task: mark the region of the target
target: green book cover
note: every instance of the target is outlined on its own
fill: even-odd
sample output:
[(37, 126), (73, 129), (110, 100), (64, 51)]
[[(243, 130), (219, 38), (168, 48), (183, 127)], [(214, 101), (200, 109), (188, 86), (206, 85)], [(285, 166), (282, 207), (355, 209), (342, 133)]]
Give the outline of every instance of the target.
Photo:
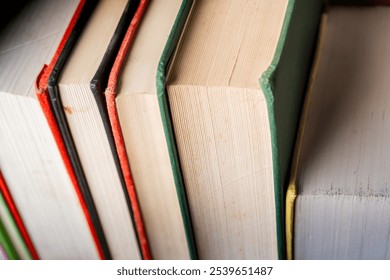
[(278, 236), (279, 246), (278, 250), (280, 258), (284, 258), (285, 254), (284, 213), (284, 204), (286, 185), (292, 156), (292, 152), (296, 136), (298, 123), (311, 65), (314, 54), (316, 41), (323, 3), (322, 0), (290, 0), (287, 10), (284, 24), (275, 54), (272, 63), (260, 79), (260, 84), (267, 101), (271, 131), (273, 160), (274, 164), (273, 169), (274, 176), (276, 212), (278, 224)]
[[(285, 259), (284, 210), (285, 182), (292, 154), (292, 150), (296, 134), (296, 130), (311, 62), (313, 56), (322, 5), (322, 0), (289, 0), (278, 42), (272, 62), (267, 69), (259, 79), (260, 85), (266, 99), (268, 111), (268, 116), (271, 132), (273, 168), (273, 176), (274, 180), (277, 230), (278, 255), (280, 259)], [(169, 63), (174, 54), (181, 32), (187, 17), (180, 14), (161, 58), (157, 76), (158, 98), (173, 170), (175, 177), (178, 195), (181, 202), (184, 218), (190, 226), (190, 217), (186, 200), (186, 193), (174, 136), (169, 104), (166, 88), (166, 79)], [(189, 10), (183, 8), (187, 16)]]
[[(6, 255), (7, 259), (16, 260), (21, 258), (12, 240), (10, 234), (11, 230), (14, 234), (14, 238), (16, 238), (15, 242), (18, 242), (20, 249), (23, 250), (23, 255), (29, 259), (31, 258), (27, 248), (18, 230), (16, 225), (13, 220), (11, 213), (9, 211), (5, 201), (0, 191), (0, 250), (2, 249)], [(6, 224), (13, 228), (6, 228)], [(7, 219), (8, 221), (7, 223), (3, 220)]]
[(175, 141), (171, 120), (167, 96), (165, 93), (166, 77), (168, 67), (177, 45), (193, 3), (193, 0), (183, 0), (174, 24), (171, 31), (159, 63), (156, 80), (157, 86), (158, 98), (164, 130), (166, 137), (171, 164), (179, 202), (185, 228), (186, 236), (191, 259), (196, 259), (197, 255), (195, 241), (192, 228), (192, 224), (187, 201), (186, 194), (177, 151)]
[(6, 260), (7, 259), (15, 260), (20, 258), (19, 257), (15, 248), (3, 224), (0, 218), (0, 248), (6, 256)]

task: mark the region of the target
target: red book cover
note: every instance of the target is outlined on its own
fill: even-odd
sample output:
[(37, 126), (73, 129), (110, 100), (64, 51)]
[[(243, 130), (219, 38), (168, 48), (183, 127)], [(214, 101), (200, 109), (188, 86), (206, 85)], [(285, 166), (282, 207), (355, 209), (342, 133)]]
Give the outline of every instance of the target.
[(125, 61), (130, 47), (135, 37), (142, 18), (150, 0), (141, 0), (138, 8), (131, 22), (123, 40), (110, 73), (107, 87), (105, 94), (109, 118), (113, 133), (115, 143), (126, 186), (130, 197), (133, 213), (142, 253), (145, 259), (152, 259), (150, 251), (139, 205), (136, 192), (133, 181), (130, 167), (119, 121), (117, 109), (115, 103), (116, 90), (118, 79)]
[(79, 30), (75, 31), (75, 27), (78, 26), (83, 25), (82, 20), (85, 21), (94, 5), (91, 1), (81, 0), (67, 28), (55, 53), (51, 61), (48, 65), (45, 65), (37, 77), (36, 82), (36, 94), (40, 104), (51, 130), (65, 165), (78, 197), (96, 245), (100, 258), (103, 259), (110, 258), (108, 248), (104, 248), (105, 240), (101, 233), (101, 229), (97, 226), (92, 214), (93, 210), (86, 202), (85, 191), (83, 191), (78, 181), (75, 171), (72, 166), (71, 160), (69, 156), (58, 126), (56, 120), (54, 113), (50, 104), (50, 100), (48, 92), (48, 84), (49, 78), (54, 68), (64, 49), (69, 43), (69, 37), (75, 39), (75, 32), (79, 32)]

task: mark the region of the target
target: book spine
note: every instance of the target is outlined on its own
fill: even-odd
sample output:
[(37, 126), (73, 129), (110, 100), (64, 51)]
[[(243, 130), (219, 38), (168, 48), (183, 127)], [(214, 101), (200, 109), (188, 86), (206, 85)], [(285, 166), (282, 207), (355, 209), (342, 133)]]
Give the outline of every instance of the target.
[(187, 197), (180, 165), (175, 139), (171, 118), (169, 106), (169, 102), (166, 91), (166, 78), (168, 69), (178, 44), (181, 35), (191, 10), (193, 2), (192, 0), (183, 0), (177, 17), (171, 31), (159, 63), (156, 79), (159, 106), (170, 159), (180, 207), (185, 229), (186, 237), (191, 259), (197, 259), (197, 252), (195, 239), (192, 226), (190, 211), (188, 206)]
[(294, 11), (296, 0), (290, 0), (288, 4), (282, 28), (274, 57), (270, 65), (260, 78), (260, 84), (266, 100), (271, 133), (272, 150), (273, 172), (274, 181), (275, 203), (276, 217), (277, 233), (278, 251), (279, 259), (284, 259), (285, 253), (285, 245), (284, 234), (285, 230), (283, 221), (284, 215), (284, 196), (282, 191), (283, 185), (282, 187), (281, 173), (279, 143), (275, 112), (274, 77), (281, 58), (281, 53), (284, 47), (288, 30), (291, 22), (292, 15)]
[(141, 0), (138, 8), (132, 20), (123, 40), (112, 68), (110, 74), (108, 81), (108, 85), (105, 92), (106, 101), (109, 119), (112, 129), (118, 157), (131, 203), (131, 206), (133, 211), (135, 223), (139, 238), (139, 240), (144, 259), (152, 259), (151, 253), (148, 244), (147, 235), (143, 221), (141, 212), (135, 188), (127, 155), (126, 150), (115, 101), (117, 85), (118, 79), (122, 69), (130, 47), (134, 39), (142, 18), (150, 1), (148, 0)]
[(94, 206), (88, 205), (86, 201), (90, 201), (92, 198), (88, 199), (88, 192), (82, 189), (80, 185), (74, 169), (60, 130), (50, 102), (48, 87), (48, 82), (53, 70), (63, 51), (66, 46), (69, 45), (68, 41), (76, 25), (80, 23), (79, 19), (84, 16), (87, 17), (89, 12), (96, 5), (95, 1), (81, 0), (71, 20), (49, 65), (44, 65), (43, 68), (37, 77), (35, 85), (36, 90), (36, 94), (42, 110), (45, 116), (59, 151), (79, 201), (81, 207), (83, 211), (89, 228), (91, 233), (100, 258), (103, 259), (111, 259), (101, 226), (96, 225), (96, 220), (92, 216), (96, 217)]
[(285, 199), (287, 183), (293, 152), (301, 110), (315, 47), (323, 4), (323, 0), (289, 0), (280, 36), (273, 59), (270, 65), (260, 78), (260, 85), (265, 97), (267, 104), (271, 134), (276, 214), (279, 258), (284, 260), (286, 251), (285, 226)]
[(96, 101), (104, 128), (107, 136), (118, 173), (123, 189), (124, 194), (129, 212), (136, 230), (136, 234), (139, 246), (143, 259), (150, 259), (151, 255), (144, 228), (143, 223), (137, 223), (136, 219), (140, 220), (142, 215), (134, 213), (133, 207), (135, 207), (136, 212), (140, 213), (138, 203), (136, 205), (132, 205), (132, 197), (126, 184), (117, 152), (112, 128), (110, 123), (106, 101), (104, 93), (105, 89), (107, 88), (109, 76), (122, 42), (127, 31), (127, 29), (138, 10), (140, 4), (140, 0), (130, 0), (127, 5), (121, 17), (113, 36), (110, 41), (103, 58), (95, 74), (90, 83), (90, 88)]

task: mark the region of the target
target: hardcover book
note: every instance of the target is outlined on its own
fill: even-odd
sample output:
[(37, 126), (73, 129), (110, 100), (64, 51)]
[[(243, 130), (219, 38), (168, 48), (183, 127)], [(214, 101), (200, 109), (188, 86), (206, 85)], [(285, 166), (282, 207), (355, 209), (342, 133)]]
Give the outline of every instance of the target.
[(140, 213), (132, 185), (126, 185), (119, 163), (104, 96), (104, 91), (107, 85), (108, 76), (125, 33), (134, 15), (139, 7), (139, 1), (113, 1), (105, 0), (99, 2), (57, 77), (53, 81), (49, 91), (52, 104), (56, 108), (55, 112), (57, 121), (61, 123), (60, 128), (66, 143), (75, 143), (71, 146), (67, 145), (71, 158), (78, 159), (93, 199), (113, 259), (131, 259), (150, 258), (149, 248)]
[(284, 258), (284, 186), (296, 132), (296, 128), (314, 46), (321, 5), (315, 1), (219, 1), (196, 1), (178, 46), (174, 52), (179, 35), (169, 42), (159, 67), (158, 79), (160, 105), (177, 188), (183, 201), (187, 195), (199, 259), (271, 259)]
[(52, 58), (65, 31), (72, 20), (73, 16), (77, 17), (80, 5), (79, 1), (57, 1), (39, 0), (41, 1), (26, 2), (21, 10), (1, 30), (0, 39), (0, 167), (9, 192), (35, 247), (38, 256), (42, 259), (99, 259), (99, 253), (89, 225), (87, 217), (81, 204), (74, 184), (59, 150), (51, 129), (54, 125), (49, 125), (46, 117), (35, 94), (34, 82), (43, 64)]
[[(333, 1), (324, 11), (316, 58), (312, 71), (297, 141), (291, 178), (287, 196), (286, 218), (289, 259), (390, 259), (390, 202), (389, 173), (387, 169), (390, 156), (387, 141), (389, 137), (390, 121), (387, 113), (389, 101), (390, 47), (389, 33), (390, 29), (390, 6), (348, 5), (337, 5), (339, 1)], [(390, 4), (388, 1), (355, 1), (354, 4), (365, 4), (369, 3)]]
[[(111, 124), (113, 128), (118, 154), (125, 177), (133, 178), (139, 201), (153, 259), (187, 259), (195, 256), (191, 236), (192, 232), (190, 227), (185, 228), (186, 222), (182, 218), (179, 202), (175, 186), (158, 105), (156, 83), (156, 72), (161, 54), (164, 48), (168, 36), (174, 24), (176, 17), (185, 17), (182, 10), (190, 6), (189, 1), (175, 0), (169, 1), (155, 0), (150, 2), (142, 20), (134, 18), (128, 30), (111, 72), (107, 89), (105, 93)], [(190, 238), (186, 240), (186, 230)]]
[(52, 89), (55, 82), (81, 31), (84, 27), (96, 5), (96, 1), (87, 0), (85, 1), (80, 1), (79, 5), (60, 43), (49, 65), (44, 65), (36, 80), (36, 94), (54, 137), (79, 199), (80, 203), (85, 214), (101, 258), (106, 259), (111, 259), (110, 253), (91, 194), (81, 167), (77, 158), (68, 156), (67, 148), (71, 149), (73, 142), (61, 135), (61, 130), (67, 129), (61, 121), (57, 122), (54, 112), (59, 111), (58, 107), (59, 103), (58, 101), (51, 105), (49, 93)]

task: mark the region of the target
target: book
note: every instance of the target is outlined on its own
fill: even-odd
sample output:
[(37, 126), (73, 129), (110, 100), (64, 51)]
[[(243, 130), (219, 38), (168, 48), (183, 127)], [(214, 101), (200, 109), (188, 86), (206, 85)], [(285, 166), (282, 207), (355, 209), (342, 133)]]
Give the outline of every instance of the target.
[(4, 239), (7, 240), (7, 234), (10, 241), (11, 252), (6, 255), (13, 255), (12, 259), (20, 259), (24, 260), (33, 259), (35, 260), (38, 259), (38, 255), (30, 237), (13, 200), (9, 192), (5, 181), (3, 177), (0, 171), (0, 219), (3, 223), (4, 231)]
[[(111, 1), (105, 0), (99, 2), (62, 68), (57, 80), (52, 83), (52, 91), (49, 92), (52, 104), (57, 103), (55, 112), (57, 121), (62, 123), (60, 127), (63, 137), (72, 140), (67, 140), (68, 144), (73, 141), (75, 149), (67, 149), (73, 159), (78, 159), (82, 168), (98, 213), (107, 242), (113, 259), (150, 259), (148, 244), (134, 196), (128, 196), (131, 191), (131, 186), (126, 186), (120, 167), (104, 98), (104, 91), (107, 85), (108, 75), (125, 33), (139, 5), (139, 1)], [(69, 127), (65, 131), (63, 127)]]
[[(56, 80), (65, 62), (81, 31), (85, 25), (96, 4), (96, 1), (91, 1), (80, 1), (78, 7), (63, 36), (53, 57), (48, 65), (44, 65), (35, 82), (35, 87), (36, 95), (47, 120), (60, 152), (63, 160), (76, 191), (81, 205), (86, 217), (99, 253), (100, 257), (104, 259), (112, 259), (109, 250), (93, 200), (81, 167), (78, 160), (74, 157), (70, 158), (66, 148), (71, 149), (73, 143), (67, 138), (62, 137), (60, 126), (64, 124), (63, 122), (57, 122), (54, 111), (58, 111), (58, 106), (61, 106), (60, 102), (50, 102), (49, 92), (52, 90)], [(62, 130), (67, 129), (67, 127), (63, 127)]]
[(35, 94), (34, 82), (43, 64), (53, 56), (63, 35), (79, 6), (79, 1), (41, 1), (26, 2), (23, 7), (1, 31), (0, 38), (0, 99), (0, 164), (2, 173), (10, 194), (37, 252), (38, 257), (42, 259), (98, 259), (99, 255), (95, 241), (71, 179), (45, 115)]
[(318, 1), (270, 1), (196, 1), (175, 53), (171, 50), (159, 66), (159, 98), (174, 173), (179, 178), (182, 174), (184, 184), (177, 184), (183, 200), (187, 195), (199, 259), (271, 259), (284, 258), (284, 186), (291, 155), (303, 95), (307, 80), (319, 19), (317, 11), (322, 7)]
[[(295, 153), (294, 166), (288, 193), (288, 200), (290, 211), (287, 215), (287, 220), (290, 224), (290, 230), (288, 234), (290, 258), (299, 259), (390, 259), (390, 243), (388, 238), (390, 231), (390, 189), (388, 185), (389, 178), (387, 169), (390, 153), (387, 143), (389, 135), (389, 118), (387, 114), (389, 101), (388, 84), (390, 58), (389, 54), (390, 6), (342, 6), (335, 1), (323, 11), (324, 17), (316, 61), (313, 67)], [(377, 1), (381, 4), (390, 4), (389, 2)]]
[[(171, 167), (158, 105), (156, 83), (156, 72), (161, 54), (163, 50), (167, 39), (177, 17), (185, 17), (179, 12), (191, 5), (189, 1), (176, 0), (172, 1), (154, 0), (148, 6), (142, 19), (134, 18), (128, 30), (110, 74), (108, 86), (105, 92), (108, 110), (120, 161), (125, 178), (133, 179), (140, 205), (152, 256), (156, 259), (189, 259), (193, 249), (190, 242), (187, 245), (185, 223), (183, 222)], [(191, 233), (192, 229), (190, 228), (186, 230)]]
[(192, 259), (198, 259), (198, 256), (192, 221), (187, 199), (186, 191), (184, 187), (184, 182), (179, 162), (172, 125), (168, 103), (165, 93), (166, 73), (171, 62), (172, 57), (180, 39), (192, 9), (194, 1), (190, 0), (183, 0), (182, 4), (176, 18), (160, 58), (157, 70), (156, 78), (157, 94), (161, 118), (172, 171), (180, 208), (184, 225), (189, 252)]

